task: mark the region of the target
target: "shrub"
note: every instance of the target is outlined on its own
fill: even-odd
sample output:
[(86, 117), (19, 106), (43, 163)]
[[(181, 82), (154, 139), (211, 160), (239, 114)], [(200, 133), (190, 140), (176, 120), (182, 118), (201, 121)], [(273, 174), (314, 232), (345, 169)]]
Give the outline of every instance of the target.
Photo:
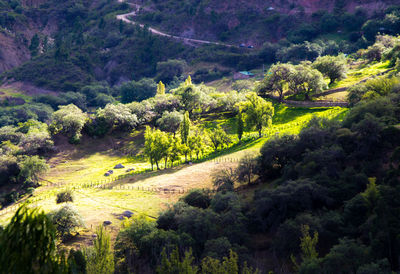
[(80, 215), (72, 206), (66, 205), (58, 210), (54, 211), (49, 214), (52, 221), (56, 228), (57, 233), (63, 241), (67, 240), (71, 238), (73, 232), (75, 232), (77, 228), (83, 226), (83, 221)]
[(135, 81), (127, 82), (121, 85), (119, 89), (119, 92), (121, 96), (121, 101), (124, 103), (129, 103), (135, 101), (142, 101), (148, 98), (155, 96), (157, 88), (157, 84), (151, 79), (146, 79), (146, 78), (139, 81)]
[(70, 190), (66, 190), (57, 194), (56, 203), (58, 204), (60, 203), (73, 202), (73, 198), (72, 191)]
[(187, 194), (183, 197), (181, 199), (186, 203), (191, 206), (202, 208), (207, 208), (210, 204), (211, 199), (210, 198), (209, 194), (208, 194), (203, 190), (197, 189), (193, 189)]

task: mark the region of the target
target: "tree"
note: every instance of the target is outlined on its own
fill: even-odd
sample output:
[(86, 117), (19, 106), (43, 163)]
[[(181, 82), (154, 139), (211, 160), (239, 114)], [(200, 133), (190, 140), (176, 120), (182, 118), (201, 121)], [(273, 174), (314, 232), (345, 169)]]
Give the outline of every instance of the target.
[(31, 41), (29, 48), (30, 52), (31, 52), (31, 56), (33, 57), (37, 55), (38, 55), (39, 51), (39, 46), (40, 42), (39, 37), (36, 33), (32, 38)]
[(227, 133), (222, 129), (220, 125), (219, 124), (216, 128), (208, 131), (208, 134), (215, 152), (218, 151), (219, 148), (229, 144), (230, 142), (231, 144), (231, 139)]
[(149, 159), (151, 163), (153, 169), (154, 162), (159, 170), (159, 161), (164, 158), (165, 162), (165, 169), (167, 166), (167, 162), (171, 152), (171, 139), (168, 134), (159, 130), (153, 129), (146, 125), (145, 138), (145, 153)]
[(72, 207), (70, 205), (66, 205), (59, 209), (50, 213), (50, 217), (52, 221), (56, 228), (58, 234), (62, 240), (67, 240), (71, 237), (73, 232), (75, 232), (77, 228), (83, 226), (83, 221), (81, 217), (77, 211)]
[[(191, 122), (190, 120), (188, 111), (186, 111), (184, 115), (183, 120), (180, 126), (180, 129), (182, 144), (188, 145), (189, 133), (190, 135)], [(185, 153), (185, 161), (187, 161), (187, 153)]]
[(44, 159), (40, 159), (39, 156), (26, 156), (19, 164), (20, 171), (19, 176), (19, 177), (23, 178), (26, 182), (32, 182), (37, 183), (39, 179), (39, 175), (45, 172), (49, 169), (49, 167)]
[(246, 262), (244, 263), (242, 268), (240, 269), (238, 261), (238, 254), (231, 250), (229, 252), (229, 257), (224, 257), (222, 261), (209, 257), (204, 258), (201, 263), (202, 274), (211, 274), (215, 273), (224, 274), (240, 274), (238, 273), (247, 274), (257, 274), (261, 272), (248, 267)]
[(157, 88), (157, 84), (155, 83), (153, 79), (144, 78), (139, 81), (135, 81), (127, 82), (123, 84), (119, 87), (119, 92), (121, 96), (121, 102), (124, 103), (129, 103), (134, 101), (138, 101), (139, 102), (152, 97), (156, 95)]
[(207, 147), (207, 141), (206, 137), (207, 137), (203, 130), (197, 127), (194, 127), (192, 131), (193, 133), (191, 137), (190, 138), (190, 142), (192, 146), (192, 150), (190, 150), (196, 154), (196, 157), (198, 161), (199, 159), (199, 155), (202, 154), (203, 154)]
[(123, 130), (128, 129), (128, 130), (132, 129), (137, 126), (138, 120), (136, 114), (132, 114), (128, 106), (120, 103), (118, 104), (109, 104), (104, 108), (97, 111), (96, 115), (96, 119), (103, 119), (108, 125), (111, 130), (117, 129), (121, 129)]
[(185, 85), (188, 86), (192, 85), (192, 80), (190, 74), (185, 81)]
[(314, 62), (312, 66), (319, 71), (324, 75), (330, 78), (330, 84), (334, 83), (337, 79), (338, 80), (342, 79), (346, 77), (347, 68), (346, 59), (344, 55), (343, 54), (338, 56), (333, 56), (325, 55), (327, 56), (318, 57)]
[(187, 84), (189, 80), (186, 80), (185, 84), (180, 86), (175, 92), (176, 95), (179, 96), (181, 104), (182, 104), (186, 112), (187, 110), (191, 116), (193, 111), (201, 106), (202, 94), (200, 90), (196, 86), (191, 84)]
[(157, 120), (157, 124), (160, 128), (161, 130), (173, 133), (174, 137), (175, 137), (176, 132), (179, 128), (179, 127), (183, 120), (183, 116), (180, 112), (176, 111), (172, 111), (172, 112), (165, 111), (160, 119)]
[(283, 64), (279, 63), (271, 66), (265, 78), (259, 87), (259, 93), (263, 94), (264, 93), (273, 93), (277, 92), (279, 95), (279, 101), (281, 102), (283, 98), (284, 94), (288, 89), (289, 82), (291, 78), (294, 73), (294, 66), (290, 64)]
[[(300, 238), (300, 242), (301, 254), (302, 264), (307, 263), (318, 258), (318, 253), (316, 250), (316, 246), (318, 242), (318, 233), (319, 232), (315, 231), (313, 236), (311, 236), (309, 232), (310, 228), (309, 225), (302, 225), (301, 227), (302, 237)], [(298, 269), (300, 267), (295, 258), (292, 254), (291, 259), (294, 264)]]
[(176, 161), (180, 159), (180, 156), (182, 153), (183, 146), (181, 140), (178, 138), (173, 138), (171, 143), (170, 146), (171, 148), (169, 157), (171, 164), (172, 167)]
[(237, 179), (237, 175), (235, 171), (231, 168), (224, 168), (226, 169), (219, 170), (215, 170), (212, 174), (212, 180), (215, 187), (217, 187), (217, 191), (233, 191), (234, 189), (234, 185)]
[(252, 92), (247, 95), (247, 101), (240, 103), (240, 110), (245, 114), (245, 118), (246, 124), (249, 128), (255, 128), (258, 132), (261, 138), (262, 131), (265, 126), (269, 126), (272, 122), (272, 118), (274, 114), (274, 109), (271, 103), (266, 101), (260, 97), (254, 92)]
[(57, 255), (56, 240), (56, 231), (51, 221), (44, 213), (37, 210), (28, 209), (26, 206), (22, 206), (16, 212), (9, 223), (0, 234), (0, 264), (2, 273), (66, 273), (67, 269), (67, 265), (62, 259), (64, 256)]
[(241, 116), (243, 116), (241, 111), (239, 111), (237, 117), (237, 133), (239, 141), (240, 143), (243, 135), (244, 127), (243, 117)]
[(186, 65), (185, 61), (171, 59), (165, 62), (158, 62), (157, 65), (157, 72), (156, 79), (164, 82), (169, 83), (174, 80), (174, 77), (178, 77), (182, 75), (184, 71)]
[(249, 184), (251, 183), (252, 179), (256, 173), (257, 165), (257, 160), (255, 156), (250, 154), (246, 154), (240, 161), (237, 169), (238, 177), (239, 181), (243, 182), (247, 182)]
[(110, 236), (103, 226), (99, 226), (96, 230), (96, 239), (94, 240), (94, 244), (92, 248), (85, 249), (84, 252), (87, 262), (87, 272), (90, 274), (95, 273), (110, 274), (114, 273), (114, 259), (113, 252), (111, 249), (111, 243)]
[(198, 273), (198, 267), (193, 265), (194, 259), (193, 255), (191, 250), (186, 252), (185, 251), (185, 255), (181, 260), (179, 253), (178, 248), (174, 249), (168, 258), (165, 248), (164, 248), (161, 254), (161, 265), (157, 267), (156, 273), (160, 274), (181, 273), (190, 274), (194, 274)]
[(81, 132), (87, 120), (87, 115), (80, 109), (72, 104), (65, 106), (60, 106), (58, 110), (52, 114), (52, 118), (53, 122), (50, 126), (50, 131), (54, 134), (61, 133), (66, 135), (71, 143), (75, 143), (79, 142), (81, 136)]
[(289, 86), (294, 93), (299, 94), (304, 94), (306, 100), (310, 100), (310, 95), (320, 92), (327, 87), (322, 75), (319, 71), (308, 66), (303, 64), (295, 66), (295, 72), (292, 76)]
[(157, 86), (157, 93), (155, 94), (160, 95), (164, 95), (165, 93), (165, 86), (162, 81), (160, 81)]

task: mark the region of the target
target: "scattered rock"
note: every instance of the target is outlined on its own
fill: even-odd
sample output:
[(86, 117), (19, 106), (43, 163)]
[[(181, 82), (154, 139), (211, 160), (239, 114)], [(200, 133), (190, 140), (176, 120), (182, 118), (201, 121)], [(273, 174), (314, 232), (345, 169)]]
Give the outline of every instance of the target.
[(125, 171), (127, 172), (135, 171), (135, 168), (130, 168)]
[(113, 168), (116, 169), (121, 169), (125, 168), (122, 164), (118, 164)]
[(107, 177), (111, 175), (111, 174), (107, 172), (103, 175)]
[(113, 223), (110, 221), (105, 221), (104, 220), (103, 225), (108, 226), (106, 225), (110, 225)]
[(97, 238), (97, 234), (92, 234), (92, 238)]
[(122, 214), (122, 216), (129, 218), (131, 218), (134, 213), (130, 211), (124, 211)]
[(113, 170), (109, 170), (108, 172), (109, 174), (113, 174)]
[(118, 216), (117, 219), (122, 220), (124, 220), (124, 216), (120, 215), (122, 216)]

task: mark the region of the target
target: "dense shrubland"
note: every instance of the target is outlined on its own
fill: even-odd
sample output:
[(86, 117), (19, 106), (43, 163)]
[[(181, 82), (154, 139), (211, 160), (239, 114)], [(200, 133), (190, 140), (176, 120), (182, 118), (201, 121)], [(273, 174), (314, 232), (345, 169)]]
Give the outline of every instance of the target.
[[(217, 193), (201, 190), (194, 190), (160, 214), (156, 221), (141, 217), (126, 221), (116, 240), (113, 253), (110, 249), (109, 238), (100, 231), (93, 250), (84, 251), (82, 255), (71, 253), (64, 267), (83, 267), (111, 272), (124, 273), (130, 271), (168, 273), (172, 270), (211, 273), (218, 268), (223, 273), (254, 273), (247, 266), (256, 266), (262, 271), (278, 271), (282, 269), (304, 273), (337, 273), (339, 264), (342, 273), (373, 271), (377, 273), (388, 273), (399, 269), (397, 262), (399, 246), (397, 239), (400, 225), (396, 214), (400, 209), (397, 202), (399, 194), (398, 179), (400, 123), (399, 108), (400, 97), (397, 89), (383, 90), (387, 86), (371, 85), (380, 96), (356, 103), (343, 121), (313, 118), (298, 135), (280, 135), (265, 143), (259, 154), (245, 157), (236, 169), (222, 170), (212, 176)], [(125, 121), (147, 108), (154, 114), (145, 121), (152, 126), (147, 128), (145, 149), (150, 160), (156, 165), (167, 160), (165, 152), (171, 149), (169, 156), (170, 161), (179, 155), (173, 151), (180, 146), (190, 146), (191, 138), (206, 134), (191, 135), (199, 115), (219, 105), (209, 104), (214, 94), (202, 86), (193, 85), (188, 78), (177, 90), (170, 94), (158, 94), (153, 98), (120, 106), (126, 107), (127, 113), (118, 118), (114, 117), (110, 121)], [(49, 226), (55, 226), (53, 239), (67, 239), (81, 223), (71, 208), (67, 206), (49, 216)], [(259, 111), (263, 121), (273, 113), (261, 114), (269, 109), (267, 102), (251, 92), (243, 94), (248, 97), (232, 105), (235, 113), (242, 113), (243, 120)], [(176, 96), (187, 100), (175, 110), (159, 106), (166, 98)], [(1, 242), (17, 230), (18, 219), (14, 218), (0, 235)], [(260, 259), (256, 250), (264, 250), (275, 264), (259, 264)], [(153, 127), (166, 123), (176, 125), (168, 133)], [(127, 130), (118, 123), (110, 124), (105, 122), (107, 130)], [(59, 264), (63, 263), (53, 251), (48, 262)], [(12, 130), (9, 139), (18, 141), (18, 129), (7, 127)], [(94, 116), (93, 123), (97, 123), (99, 110)], [(116, 112), (111, 112), (100, 119), (111, 116)], [(27, 131), (21, 123), (19, 131)], [(254, 245), (260, 237), (264, 240)], [(52, 216), (66, 216), (61, 219)], [(191, 151), (186, 151), (188, 159)], [(162, 111), (157, 111), (157, 104)], [(220, 129), (212, 131), (216, 134)]]
[[(315, 118), (296, 136), (280, 136), (266, 143), (261, 150), (259, 157), (245, 157), (237, 170), (224, 170), (213, 177), (218, 191), (215, 195), (196, 190), (188, 194), (180, 201), (162, 213), (155, 223), (141, 219), (133, 220), (129, 226), (119, 234), (116, 245), (116, 258), (121, 258), (116, 266), (119, 272), (139, 270), (147, 263), (152, 266), (166, 263), (157, 255), (164, 252), (172, 254), (176, 248), (183, 254), (190, 249), (195, 259), (186, 263), (203, 268), (202, 261), (208, 256), (219, 260), (229, 256), (230, 249), (238, 254), (239, 262), (253, 263), (255, 251), (250, 239), (263, 233), (269, 239), (261, 247), (270, 251), (275, 260), (283, 265), (270, 266), (261, 270), (296, 269), (301, 273), (337, 273), (339, 266), (342, 273), (371, 271), (386, 273), (397, 269), (399, 221), (396, 215), (399, 209), (396, 198), (400, 193), (398, 187), (398, 152), (400, 132), (397, 126), (400, 122), (399, 109), (400, 94), (396, 93), (356, 104), (343, 122)], [(243, 199), (241, 192), (231, 191), (240, 182), (247, 185), (258, 184), (257, 190), (252, 198)]]

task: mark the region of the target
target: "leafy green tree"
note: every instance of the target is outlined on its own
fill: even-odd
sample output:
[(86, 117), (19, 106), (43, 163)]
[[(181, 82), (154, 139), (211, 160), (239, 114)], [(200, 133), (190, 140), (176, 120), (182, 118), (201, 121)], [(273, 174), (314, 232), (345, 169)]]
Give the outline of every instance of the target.
[(99, 226), (96, 230), (97, 237), (94, 241), (94, 247), (90, 248), (84, 250), (84, 254), (86, 258), (87, 262), (87, 274), (95, 274), (99, 273), (106, 274), (110, 274), (114, 273), (114, 257), (113, 252), (111, 248), (111, 239), (110, 235), (103, 226)]
[(179, 128), (179, 127), (183, 120), (183, 116), (180, 112), (176, 111), (172, 111), (172, 112), (165, 111), (160, 119), (157, 120), (157, 124), (160, 128), (161, 130), (173, 133), (174, 137), (175, 137), (176, 132)]
[(239, 141), (240, 143), (243, 135), (244, 127), (243, 116), (241, 111), (239, 111), (237, 117), (237, 128), (236, 128)]
[(215, 170), (212, 174), (212, 179), (214, 186), (218, 188), (216, 189), (219, 191), (233, 191), (234, 189), (234, 185), (237, 179), (237, 174), (234, 169), (230, 168), (226, 168), (226, 169), (219, 170)]
[(322, 75), (319, 71), (308, 66), (303, 64), (295, 66), (295, 72), (292, 76), (289, 86), (291, 90), (297, 94), (303, 94), (306, 100), (310, 100), (310, 95), (320, 92), (327, 87)]
[(290, 79), (294, 73), (294, 66), (290, 64), (283, 64), (279, 63), (271, 66), (267, 74), (259, 87), (259, 93), (273, 93), (277, 92), (279, 95), (279, 101), (281, 102), (285, 93), (288, 89)]
[(194, 110), (200, 107), (202, 102), (202, 94), (200, 90), (195, 85), (189, 84), (185, 84), (180, 86), (176, 91), (175, 89), (175, 95), (179, 96), (181, 104), (182, 104), (186, 112), (187, 110), (191, 116)]
[(219, 148), (222, 147), (229, 145), (232, 141), (228, 134), (222, 129), (220, 125), (219, 124), (216, 128), (208, 131), (208, 135), (211, 141), (212, 147), (213, 147), (215, 152), (218, 151)]
[(108, 104), (105, 108), (97, 110), (96, 117), (98, 119), (103, 119), (108, 125), (111, 131), (118, 129), (123, 130), (128, 130), (132, 129), (137, 126), (138, 120), (136, 114), (132, 114), (128, 106), (118, 103), (120, 104)]
[(134, 101), (138, 101), (139, 102), (152, 97), (156, 95), (157, 88), (157, 84), (155, 83), (153, 79), (144, 78), (139, 81), (135, 81), (127, 82), (123, 84), (119, 87), (119, 92), (121, 96), (121, 102), (124, 103), (129, 103)]
[(247, 274), (256, 274), (260, 271), (248, 267), (246, 261), (243, 266), (241, 270), (238, 263), (238, 255), (230, 249), (229, 257), (224, 257), (222, 261), (209, 257), (204, 258), (201, 263), (201, 274), (211, 274), (215, 273), (226, 274), (240, 274), (238, 273)]
[(240, 103), (240, 111), (244, 112), (246, 124), (249, 128), (255, 128), (258, 132), (261, 138), (263, 128), (270, 125), (272, 122), (272, 118), (274, 114), (274, 109), (271, 103), (266, 101), (260, 97), (254, 92), (252, 92), (247, 95), (247, 101)]
[(39, 156), (27, 156), (18, 164), (20, 169), (19, 177), (24, 179), (27, 182), (32, 182), (37, 183), (39, 179), (40, 174), (41, 174), (45, 172), (49, 169), (49, 167), (44, 159), (40, 159)]
[[(316, 250), (316, 246), (318, 242), (318, 232), (314, 232), (313, 236), (311, 236), (309, 232), (310, 228), (309, 225), (303, 225), (301, 226), (302, 238), (301, 236), (300, 241), (301, 255), (302, 263), (307, 262), (314, 260), (318, 258), (318, 253)], [(297, 263), (295, 258), (292, 254), (291, 259), (295, 265), (298, 269), (300, 267), (298, 263)]]
[(204, 154), (208, 146), (207, 143), (208, 143), (207, 134), (201, 129), (197, 127), (194, 127), (192, 131), (192, 135), (190, 138), (189, 142), (190, 142), (192, 147), (191, 151), (195, 153), (197, 160), (199, 160), (199, 158), (200, 154)]
[(146, 125), (145, 138), (145, 153), (149, 159), (152, 165), (153, 170), (153, 164), (156, 164), (158, 170), (159, 168), (159, 164), (160, 160), (164, 158), (166, 167), (167, 165), (168, 159), (170, 156), (171, 150), (171, 146), (172, 138), (168, 136), (168, 134), (159, 130), (153, 129)]
[(239, 181), (243, 182), (247, 182), (249, 184), (251, 183), (253, 178), (256, 174), (257, 166), (257, 160), (255, 156), (256, 155), (246, 154), (240, 161), (237, 170), (238, 177)]
[(55, 229), (51, 221), (44, 213), (37, 210), (28, 209), (26, 206), (21, 206), (16, 212), (9, 223), (0, 234), (0, 264), (2, 273), (67, 273), (67, 265), (63, 256), (57, 255), (56, 240), (56, 234)]
[(56, 228), (58, 234), (62, 240), (67, 240), (71, 238), (73, 232), (75, 232), (77, 228), (83, 226), (83, 222), (82, 218), (78, 212), (70, 205), (66, 205), (59, 209), (50, 213), (49, 215), (52, 221)]
[(193, 255), (191, 250), (186, 252), (185, 251), (185, 255), (181, 260), (179, 253), (178, 248), (173, 250), (169, 257), (167, 255), (165, 248), (164, 248), (161, 254), (161, 265), (157, 267), (157, 273), (160, 274), (181, 273), (190, 274), (194, 274), (198, 273), (198, 267), (193, 265), (194, 259)]
[(50, 131), (54, 134), (61, 133), (66, 135), (71, 143), (75, 143), (79, 142), (81, 136), (81, 132), (87, 120), (87, 115), (80, 109), (72, 104), (65, 106), (60, 106), (58, 110), (52, 114), (52, 123), (50, 126)]
[(156, 79), (160, 80), (164, 82), (169, 83), (176, 77), (178, 77), (182, 75), (184, 71), (186, 65), (185, 61), (170, 59), (170, 60), (163, 62), (158, 62), (156, 71), (157, 71)]
[(165, 86), (162, 81), (160, 81), (157, 86), (157, 93), (155, 94), (160, 95), (164, 95), (165, 93)]
[[(190, 133), (191, 123), (189, 116), (189, 112), (187, 110), (184, 115), (183, 120), (180, 125), (181, 140), (183, 144), (187, 146), (189, 138)], [(185, 151), (185, 161), (187, 161), (187, 154)]]
[(170, 146), (171, 147), (169, 159), (170, 159), (171, 165), (171, 166), (175, 165), (173, 164), (180, 159), (180, 155), (182, 155), (182, 151), (183, 147), (181, 140), (178, 138), (173, 138), (171, 143)]
[(330, 55), (322, 56), (317, 58), (312, 65), (313, 67), (319, 71), (324, 75), (330, 78), (330, 84), (334, 83), (336, 80), (340, 80), (345, 78), (346, 76), (347, 68), (346, 59), (344, 55), (342, 54), (343, 55), (335, 56), (328, 56)]

